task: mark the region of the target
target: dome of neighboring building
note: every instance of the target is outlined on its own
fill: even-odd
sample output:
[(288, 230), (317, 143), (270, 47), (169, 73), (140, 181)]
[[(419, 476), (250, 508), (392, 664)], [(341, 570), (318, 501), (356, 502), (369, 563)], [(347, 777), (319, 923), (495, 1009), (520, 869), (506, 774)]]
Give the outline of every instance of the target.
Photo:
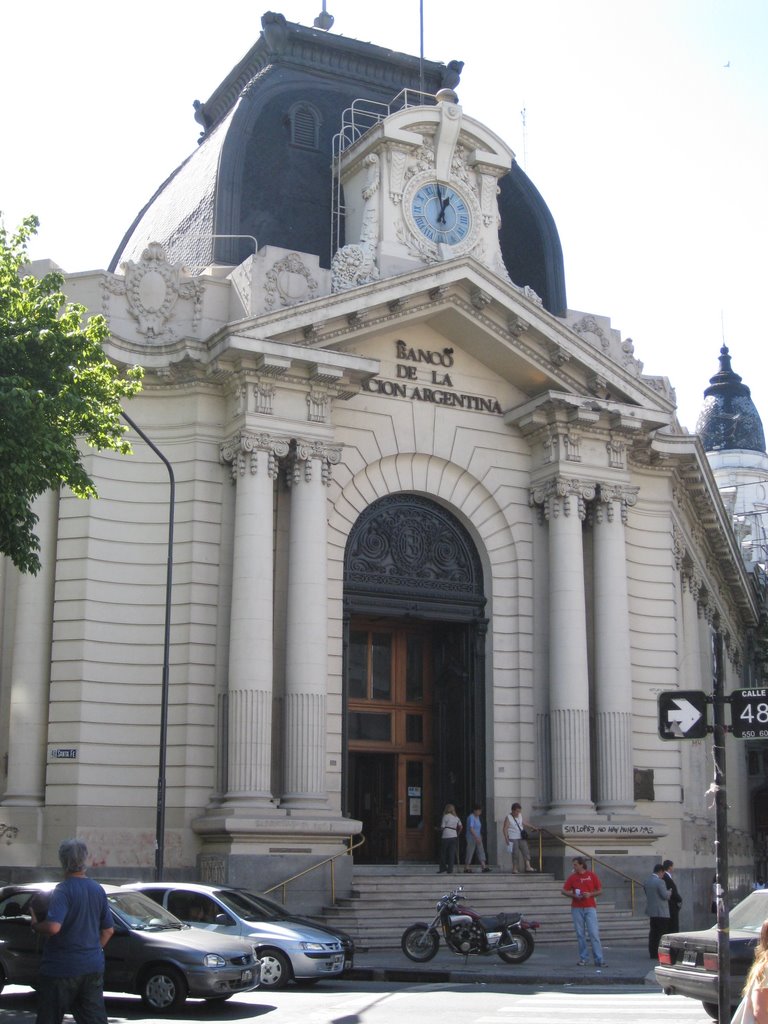
[(719, 355), (720, 369), (710, 380), (710, 386), (704, 391), (705, 401), (697, 423), (696, 429), (707, 452), (730, 450), (748, 450), (765, 453), (766, 447), (764, 431), (760, 416), (752, 400), (749, 387), (744, 384), (741, 377), (732, 370), (729, 350), (724, 344)]

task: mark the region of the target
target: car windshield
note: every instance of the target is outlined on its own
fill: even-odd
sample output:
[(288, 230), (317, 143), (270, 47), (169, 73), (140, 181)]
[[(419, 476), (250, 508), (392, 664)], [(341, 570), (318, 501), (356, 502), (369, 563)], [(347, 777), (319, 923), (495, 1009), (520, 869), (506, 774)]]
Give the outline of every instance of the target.
[(131, 929), (143, 931), (180, 930), (188, 927), (172, 914), (142, 894), (137, 892), (107, 893), (108, 903), (117, 916)]
[(759, 934), (764, 922), (768, 917), (768, 893), (761, 891), (755, 891), (738, 904), (729, 914), (729, 925), (732, 930), (740, 930)]
[(216, 891), (216, 896), (226, 907), (243, 920), (250, 921), (267, 921), (284, 920), (290, 916), (288, 910), (280, 904), (265, 897), (242, 891), (225, 889)]

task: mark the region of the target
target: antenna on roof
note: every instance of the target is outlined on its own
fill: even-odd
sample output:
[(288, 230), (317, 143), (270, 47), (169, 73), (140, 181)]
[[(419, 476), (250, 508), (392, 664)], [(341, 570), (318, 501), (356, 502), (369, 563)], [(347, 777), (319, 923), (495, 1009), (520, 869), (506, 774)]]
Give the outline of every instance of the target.
[(334, 22), (334, 17), (326, 11), (326, 0), (323, 0), (321, 13), (314, 19), (314, 26), (326, 32), (330, 30)]
[(520, 113), (522, 125), (523, 156), (523, 169), (527, 171), (527, 136), (526, 132), (527, 114), (526, 108), (524, 106)]
[(423, 65), (424, 59), (424, 19), (423, 0), (420, 0), (419, 4), (420, 26), (420, 41), (419, 74), (419, 91), (423, 94), (425, 90), (424, 77), (424, 69)]

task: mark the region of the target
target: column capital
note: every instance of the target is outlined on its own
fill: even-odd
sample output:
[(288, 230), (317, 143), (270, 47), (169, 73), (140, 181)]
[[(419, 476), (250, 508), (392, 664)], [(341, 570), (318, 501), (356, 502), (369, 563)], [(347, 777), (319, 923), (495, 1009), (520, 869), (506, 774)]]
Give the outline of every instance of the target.
[(322, 441), (316, 440), (296, 438), (291, 444), (290, 455), (286, 463), (286, 482), (289, 487), (299, 484), (302, 479), (306, 482), (310, 482), (312, 478), (312, 467), (313, 461), (320, 461), (321, 482), (328, 487), (332, 477), (332, 467), (340, 463), (342, 450), (340, 446), (330, 445)]
[(258, 459), (252, 456), (263, 451), (268, 457), (268, 476), (273, 479), (277, 476), (278, 467), (277, 460), (287, 455), (291, 446), (288, 439), (263, 432), (242, 431), (222, 445), (220, 451), (221, 462), (231, 463), (232, 481), (236, 482), (237, 478), (245, 476), (247, 469), (254, 476), (258, 471)]
[(579, 519), (584, 520), (586, 516), (586, 502), (594, 500), (597, 489), (597, 483), (559, 475), (531, 488), (529, 494), (529, 505), (540, 506), (546, 520), (557, 519), (560, 515), (569, 516), (572, 510), (569, 498), (573, 496), (576, 500), (576, 509)]
[(624, 525), (627, 521), (627, 509), (636, 504), (639, 488), (618, 483), (599, 482), (594, 505), (594, 521), (599, 524), (605, 521), (613, 523), (615, 512), (615, 504), (620, 504), (621, 520)]

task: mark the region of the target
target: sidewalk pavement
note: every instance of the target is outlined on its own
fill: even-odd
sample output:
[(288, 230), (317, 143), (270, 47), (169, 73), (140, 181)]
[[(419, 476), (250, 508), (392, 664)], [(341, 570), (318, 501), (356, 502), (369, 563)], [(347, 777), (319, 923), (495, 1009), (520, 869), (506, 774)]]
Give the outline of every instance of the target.
[(612, 942), (604, 944), (603, 951), (606, 965), (599, 972), (594, 965), (579, 968), (576, 940), (571, 943), (548, 944), (538, 939), (532, 956), (524, 963), (517, 965), (506, 964), (496, 955), (463, 957), (448, 951), (442, 941), (436, 957), (426, 964), (417, 964), (409, 960), (399, 948), (355, 953), (355, 967), (344, 976), (360, 980), (431, 982), (451, 982), (549, 986), (598, 985), (615, 982), (625, 985), (657, 985), (653, 971), (656, 961), (650, 960), (646, 944)]

